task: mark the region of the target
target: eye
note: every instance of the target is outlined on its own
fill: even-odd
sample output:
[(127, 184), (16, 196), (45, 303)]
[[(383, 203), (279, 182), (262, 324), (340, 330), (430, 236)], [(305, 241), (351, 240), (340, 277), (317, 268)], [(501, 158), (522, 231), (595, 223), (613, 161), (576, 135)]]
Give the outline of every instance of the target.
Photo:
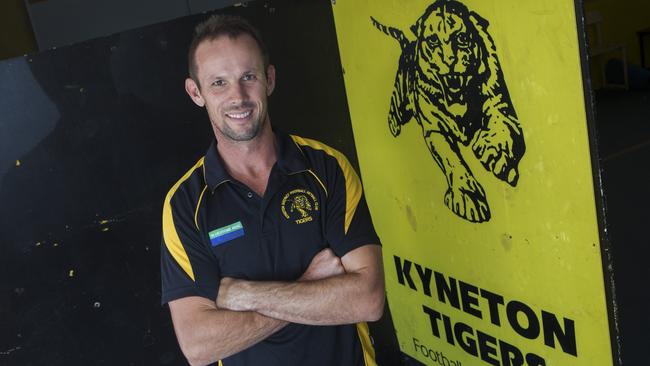
[(213, 86), (215, 86), (220, 87), (225, 85), (225, 81), (221, 79), (218, 79), (214, 81), (210, 84)]
[(436, 47), (440, 45), (440, 41), (437, 35), (438, 34), (433, 34), (426, 39), (429, 46), (434, 47)]
[(257, 76), (256, 75), (251, 73), (248, 73), (243, 75), (242, 80), (247, 81), (252, 81), (257, 80)]
[(469, 34), (464, 32), (462, 33), (458, 33), (456, 36), (456, 41), (458, 46), (464, 48), (465, 48), (469, 47), (471, 42), (471, 38)]

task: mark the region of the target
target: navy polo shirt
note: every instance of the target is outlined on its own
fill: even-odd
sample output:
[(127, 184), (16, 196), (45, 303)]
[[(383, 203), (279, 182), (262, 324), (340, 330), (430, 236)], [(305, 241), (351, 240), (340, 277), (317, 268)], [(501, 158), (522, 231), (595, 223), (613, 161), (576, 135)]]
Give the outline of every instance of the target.
[[(227, 173), (214, 142), (207, 152), (170, 190), (164, 202), (163, 215), (163, 236), (161, 252), (162, 303), (188, 296), (200, 296), (216, 301), (221, 277), (259, 281), (295, 281), (304, 273), (316, 253), (329, 246), (339, 258), (354, 249), (367, 244), (380, 244), (373, 227), (358, 175), (341, 153), (317, 141), (276, 132), (278, 160), (272, 168), (265, 194), (261, 197)], [(366, 323), (337, 326), (311, 326), (292, 323), (255, 345), (221, 361), (225, 365), (376, 365)]]

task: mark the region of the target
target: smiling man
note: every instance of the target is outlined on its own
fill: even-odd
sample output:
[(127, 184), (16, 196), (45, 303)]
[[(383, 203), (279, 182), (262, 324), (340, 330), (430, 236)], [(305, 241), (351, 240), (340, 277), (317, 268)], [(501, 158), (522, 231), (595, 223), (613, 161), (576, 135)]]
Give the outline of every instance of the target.
[(163, 207), (163, 241), (161, 251), (162, 301), (169, 304), (174, 326), (182, 351), (192, 365), (218, 364), (229, 365), (376, 365), (366, 322), (380, 319), (384, 304), (384, 288), (381, 249), (371, 221), (358, 176), (341, 153), (319, 142), (275, 131), (271, 127), (267, 101), (275, 86), (275, 67), (269, 64), (267, 51), (256, 29), (239, 17), (217, 15), (198, 25), (189, 52), (190, 77), (185, 84), (187, 93), (197, 106), (206, 108), (216, 138), (207, 152), (169, 191)]

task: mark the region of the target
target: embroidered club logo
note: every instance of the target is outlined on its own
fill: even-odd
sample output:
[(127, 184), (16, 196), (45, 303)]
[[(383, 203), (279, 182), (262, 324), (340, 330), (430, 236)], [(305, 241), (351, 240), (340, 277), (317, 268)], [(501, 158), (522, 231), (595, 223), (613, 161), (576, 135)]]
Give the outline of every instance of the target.
[(295, 189), (286, 194), (282, 199), (281, 206), (282, 213), (285, 218), (293, 221), (297, 224), (302, 224), (313, 221), (313, 213), (319, 211), (319, 204), (313, 193), (304, 189)]

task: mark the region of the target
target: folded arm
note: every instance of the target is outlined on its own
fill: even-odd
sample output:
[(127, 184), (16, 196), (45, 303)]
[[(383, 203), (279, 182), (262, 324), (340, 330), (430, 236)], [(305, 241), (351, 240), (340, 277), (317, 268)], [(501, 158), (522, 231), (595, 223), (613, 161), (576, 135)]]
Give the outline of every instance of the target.
[[(338, 259), (329, 249), (319, 253), (303, 276), (301, 281), (293, 282), (250, 281), (228, 278), (222, 279), (217, 300), (217, 307), (242, 312), (252, 311), (273, 318), (296, 323), (315, 325), (336, 325), (378, 320), (382, 316), (384, 305), (384, 286), (381, 247), (377, 245), (365, 245), (349, 252), (340, 259), (339, 270), (327, 270), (337, 274), (327, 277), (309, 278), (310, 271), (317, 273), (322, 266), (336, 267)], [(326, 264), (318, 263), (320, 255), (323, 260)]]
[[(212, 363), (245, 349), (261, 341), (285, 326), (288, 322), (263, 315), (254, 311), (232, 311), (222, 306), (218, 307), (216, 302), (202, 297), (192, 296), (171, 301), (169, 305), (176, 334), (183, 352), (191, 365), (204, 365)], [(345, 271), (340, 259), (333, 254), (331, 250), (327, 249), (317, 254), (312, 260), (311, 264), (299, 280), (304, 282), (317, 281), (327, 278), (344, 275)], [(225, 288), (219, 288), (221, 293)]]
[(254, 312), (237, 312), (217, 308), (215, 302), (203, 297), (193, 296), (174, 300), (169, 303), (172, 319), (177, 337), (182, 350), (191, 365), (205, 365), (210, 364), (247, 348), (261, 341), (286, 325), (285, 321), (270, 318)]

